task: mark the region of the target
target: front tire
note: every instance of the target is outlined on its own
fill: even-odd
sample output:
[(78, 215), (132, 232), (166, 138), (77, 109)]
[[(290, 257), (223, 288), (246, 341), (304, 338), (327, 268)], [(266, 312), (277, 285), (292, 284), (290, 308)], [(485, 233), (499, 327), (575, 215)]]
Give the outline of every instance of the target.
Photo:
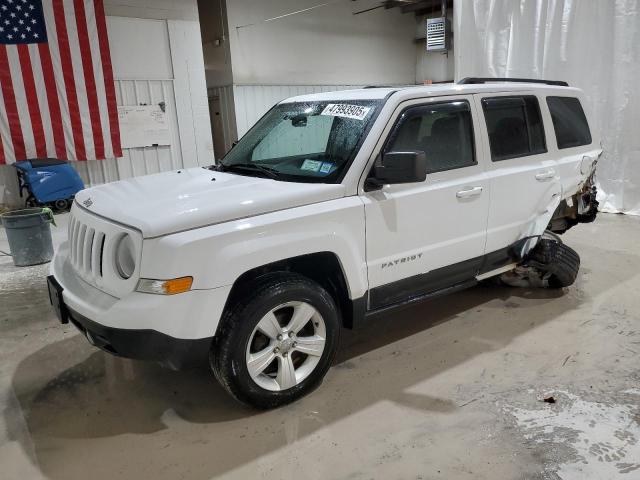
[(292, 273), (271, 273), (258, 278), (240, 290), (225, 310), (210, 356), (211, 367), (218, 381), (237, 401), (259, 408), (272, 408), (289, 403), (307, 394), (318, 386), (331, 365), (337, 349), (340, 331), (339, 311), (331, 295), (318, 284), (303, 276)]

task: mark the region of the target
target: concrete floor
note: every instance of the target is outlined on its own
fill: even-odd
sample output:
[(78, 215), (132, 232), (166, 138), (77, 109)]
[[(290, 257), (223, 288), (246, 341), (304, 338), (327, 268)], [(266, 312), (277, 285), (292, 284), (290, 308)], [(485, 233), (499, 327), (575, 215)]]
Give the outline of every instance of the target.
[[(300, 402), (271, 412), (257, 412), (240, 407), (227, 397), (207, 371), (172, 372), (155, 365), (115, 358), (91, 347), (72, 327), (58, 325), (49, 307), (44, 280), (48, 266), (15, 269), (7, 257), (0, 257), (0, 456), (1, 478), (98, 479), (140, 478), (159, 479), (259, 478), (280, 479), (589, 479), (640, 479), (640, 370), (638, 366), (640, 336), (640, 218), (602, 214), (594, 224), (577, 226), (563, 238), (581, 254), (583, 267), (576, 285), (563, 291), (516, 289), (485, 285), (373, 320), (366, 331), (345, 332), (338, 360), (319, 389)], [(64, 237), (65, 215), (60, 216), (56, 239)], [(553, 394), (556, 404), (542, 403), (545, 394)], [(6, 250), (6, 239), (1, 231), (0, 249)]]

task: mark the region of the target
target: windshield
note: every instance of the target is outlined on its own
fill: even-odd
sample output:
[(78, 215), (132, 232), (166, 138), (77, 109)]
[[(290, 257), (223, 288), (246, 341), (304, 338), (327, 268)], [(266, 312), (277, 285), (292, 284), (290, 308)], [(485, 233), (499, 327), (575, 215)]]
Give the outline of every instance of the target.
[(245, 175), (263, 176), (286, 181), (336, 183), (355, 156), (368, 126), (381, 104), (380, 100), (351, 100), (347, 101), (336, 101), (280, 104), (274, 107), (259, 121), (219, 163), (221, 170), (235, 172)]

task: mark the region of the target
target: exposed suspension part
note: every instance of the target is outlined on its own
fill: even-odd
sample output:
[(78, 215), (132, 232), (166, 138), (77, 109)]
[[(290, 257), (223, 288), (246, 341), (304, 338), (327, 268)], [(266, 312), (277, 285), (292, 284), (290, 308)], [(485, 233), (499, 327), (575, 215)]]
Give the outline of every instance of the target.
[(556, 210), (548, 226), (548, 230), (561, 234), (565, 232), (570, 228), (579, 223), (589, 223), (594, 221), (597, 215), (598, 210), (597, 191), (594, 180), (594, 173), (592, 173), (585, 183), (582, 189), (574, 195), (562, 201)]

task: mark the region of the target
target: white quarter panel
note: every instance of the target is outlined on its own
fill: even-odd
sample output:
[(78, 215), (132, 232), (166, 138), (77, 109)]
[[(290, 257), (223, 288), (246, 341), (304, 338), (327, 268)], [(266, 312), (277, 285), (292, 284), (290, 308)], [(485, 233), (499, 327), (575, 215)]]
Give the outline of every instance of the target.
[(599, 147), (595, 148), (593, 144), (590, 146), (584, 146), (558, 150), (557, 154), (557, 171), (561, 181), (562, 189), (562, 200), (570, 197), (580, 191), (586, 180), (592, 172), (593, 166), (598, 159), (602, 151)]
[(237, 278), (248, 270), (280, 260), (302, 255), (320, 252), (331, 252), (337, 255), (347, 282), (352, 299), (364, 295), (367, 289), (365, 257), (364, 208), (361, 198), (354, 196), (280, 211), (196, 229), (144, 241), (144, 251), (140, 276), (150, 278), (170, 278), (189, 275), (194, 277), (193, 289), (207, 289), (232, 285)]

